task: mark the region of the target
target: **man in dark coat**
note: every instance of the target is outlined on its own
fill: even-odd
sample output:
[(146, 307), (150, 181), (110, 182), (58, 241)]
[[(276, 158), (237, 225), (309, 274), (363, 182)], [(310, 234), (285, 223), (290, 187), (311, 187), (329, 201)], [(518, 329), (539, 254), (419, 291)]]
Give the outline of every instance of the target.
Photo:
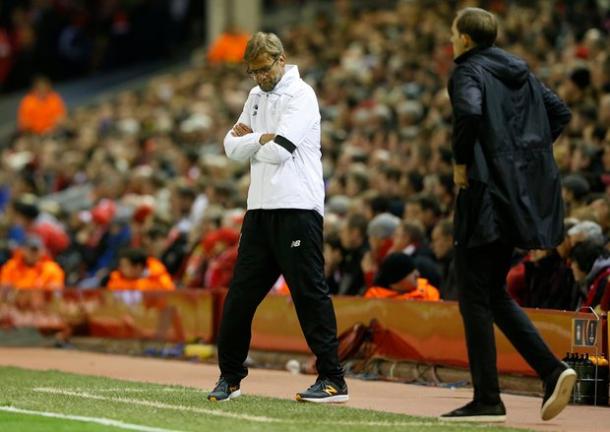
[(454, 160), (454, 181), (460, 188), (455, 213), (456, 270), (458, 282), (458, 300), (464, 324), (474, 395), (473, 402), (440, 417), (444, 420), (475, 421), (504, 421), (506, 412), (500, 397), (493, 326), (494, 322), (543, 380), (545, 389), (541, 415), (544, 421), (558, 415), (568, 402), (577, 375), (551, 352), (527, 316), (507, 293), (505, 283), (514, 247), (529, 249), (553, 248), (562, 241), (563, 209), (559, 172), (553, 158), (552, 145), (570, 119), (570, 112), (564, 103), (533, 76), (524, 61), (494, 46), (497, 33), (497, 21), (493, 14), (479, 8), (466, 8), (458, 13), (452, 25), (452, 41), (456, 66), (449, 83), (449, 88), (454, 118), (453, 142)]

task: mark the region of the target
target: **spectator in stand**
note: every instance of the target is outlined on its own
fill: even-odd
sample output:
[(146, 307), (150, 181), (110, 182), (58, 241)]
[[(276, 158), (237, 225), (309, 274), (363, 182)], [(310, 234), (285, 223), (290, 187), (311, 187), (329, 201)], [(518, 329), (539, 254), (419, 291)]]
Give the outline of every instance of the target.
[(234, 24), (228, 24), (225, 29), (211, 44), (207, 55), (208, 61), (213, 64), (230, 63), (236, 64), (242, 62), (247, 43), (251, 36), (246, 33), (240, 31)]
[(426, 236), (429, 240), (433, 228), (438, 221), (441, 215), (441, 210), (438, 201), (432, 196), (419, 194), (411, 198), (407, 201), (406, 208), (405, 219), (410, 221), (417, 220), (423, 225), (426, 232)]
[(440, 297), (438, 290), (433, 286), (429, 284), (427, 280), (419, 277), (419, 273), (412, 258), (401, 252), (395, 252), (387, 256), (382, 263), (376, 276), (372, 287), (367, 290), (364, 295), (365, 298), (388, 298), (404, 300), (419, 300), (438, 301)]
[(401, 193), (403, 186), (401, 182), (402, 178), (402, 172), (398, 169), (393, 167), (389, 167), (382, 170), (379, 177), (380, 179), (380, 183), (378, 187), (379, 191), (381, 197), (387, 200), (389, 212), (399, 217), (403, 216), (404, 202)]
[(127, 290), (150, 291), (174, 291), (175, 287), (170, 276), (162, 262), (155, 258), (151, 257), (143, 250), (134, 248), (123, 251), (120, 256), (118, 269), (111, 273), (105, 286), (110, 290)]
[(432, 239), (431, 243), (432, 249), (441, 269), (442, 278), (442, 282), (440, 286), (440, 295), (443, 300), (457, 300), (457, 281), (455, 271), (453, 237), (453, 221), (446, 219), (438, 223), (432, 232)]
[(600, 225), (604, 234), (608, 237), (610, 237), (610, 195), (606, 194), (608, 195), (598, 197), (593, 200), (589, 206), (593, 211), (595, 215), (597, 221)]
[(567, 234), (569, 241), (569, 247), (570, 249), (580, 242), (588, 240), (596, 241), (601, 244), (605, 243), (605, 241), (602, 230), (600, 225), (592, 221), (584, 220), (586, 221), (577, 222), (567, 230)]
[(21, 244), (28, 234), (34, 234), (41, 238), (47, 252), (53, 257), (66, 249), (69, 243), (69, 239), (62, 226), (52, 215), (40, 211), (38, 204), (32, 196), (28, 195), (24, 195), (14, 201), (9, 216), (9, 221), (11, 224), (9, 231), (9, 239), (17, 244)]
[(367, 231), (368, 221), (363, 215), (355, 213), (349, 216), (344, 222), (340, 232), (340, 239), (343, 250), (343, 257), (339, 269), (341, 276), (339, 287), (337, 293), (344, 295), (361, 295), (365, 287), (364, 273), (361, 264), (363, 257), (368, 249), (367, 244)]
[(32, 235), (27, 237), (22, 247), (15, 250), (12, 258), (1, 267), (0, 272), (0, 286), (4, 287), (27, 290), (31, 289), (42, 290), (61, 290), (64, 286), (64, 272), (59, 265), (46, 255), (44, 245), (41, 238)]
[(422, 277), (428, 280), (433, 286), (441, 286), (442, 276), (438, 268), (433, 252), (428, 246), (425, 237), (423, 225), (417, 220), (412, 221), (406, 220), (399, 225), (394, 233), (392, 251), (395, 252), (402, 252), (410, 256), (414, 259), (415, 265)]
[(206, 260), (205, 272), (199, 286), (208, 289), (228, 288), (233, 276), (233, 272), (237, 259), (238, 245), (240, 233), (234, 228), (223, 227), (211, 232), (204, 237), (203, 242), (204, 256)]
[(191, 215), (191, 211), (197, 195), (194, 189), (190, 187), (179, 185), (172, 195), (172, 209), (176, 222), (169, 232), (167, 242), (167, 246), (162, 256), (162, 261), (171, 275), (178, 276), (183, 267), (184, 261), (187, 257), (189, 245), (188, 240), (189, 233), (193, 227), (193, 221)]
[(582, 227), (588, 227), (589, 221), (575, 230), (571, 229), (579, 223), (573, 219), (565, 219), (564, 224), (564, 240), (556, 248), (549, 250), (533, 250), (527, 253), (521, 261), (511, 268), (507, 276), (507, 290), (513, 299), (522, 307), (530, 307), (565, 310), (575, 310), (581, 302), (583, 296), (575, 282), (573, 273), (570, 267), (569, 256), (572, 248), (576, 243), (584, 240), (588, 235)]
[(373, 278), (381, 263), (392, 247), (394, 234), (400, 223), (400, 219), (389, 213), (383, 213), (374, 217), (368, 224), (367, 230), (369, 249), (365, 254), (361, 262), (361, 266), (364, 273), (365, 283), (367, 287), (372, 284)]
[(341, 273), (339, 268), (342, 260), (342, 252), (341, 241), (337, 235), (330, 236), (326, 236), (324, 242), (324, 271), (327, 284), (329, 287), (330, 294), (337, 294), (339, 290), (339, 285), (341, 281)]
[(151, 256), (155, 258), (160, 259), (165, 249), (167, 236), (169, 231), (167, 227), (161, 223), (157, 223), (149, 228), (142, 236), (142, 243), (141, 247), (148, 252)]
[(599, 312), (607, 312), (610, 308), (610, 254), (604, 245), (595, 240), (586, 240), (574, 246), (570, 254), (572, 270), (575, 278), (578, 283), (582, 284), (586, 293), (586, 297), (581, 307), (590, 307), (595, 309)]
[(18, 111), (18, 122), (19, 130), (23, 132), (30, 132), (39, 135), (53, 133), (64, 120), (66, 115), (66, 109), (63, 101), (60, 95), (52, 89), (50, 81), (45, 77), (37, 77), (34, 81), (32, 89), (21, 101)]
[(588, 181), (581, 175), (577, 174), (573, 174), (565, 177), (562, 181), (562, 196), (564, 200), (566, 208), (566, 215), (570, 216), (572, 211), (585, 205), (586, 198), (590, 191), (590, 187)]

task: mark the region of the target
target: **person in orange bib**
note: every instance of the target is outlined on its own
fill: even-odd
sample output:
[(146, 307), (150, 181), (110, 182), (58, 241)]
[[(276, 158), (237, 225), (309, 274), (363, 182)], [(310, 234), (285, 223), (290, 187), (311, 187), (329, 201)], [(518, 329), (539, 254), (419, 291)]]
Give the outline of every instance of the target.
[(35, 79), (32, 90), (22, 99), (18, 111), (18, 126), (20, 131), (25, 132), (30, 132), (36, 134), (43, 134), (52, 132), (66, 116), (66, 110), (65, 105), (60, 95), (52, 89), (50, 81), (44, 77), (39, 77)]
[(212, 42), (207, 55), (208, 61), (213, 64), (230, 63), (237, 64), (242, 62), (247, 43), (250, 38), (249, 34), (241, 32), (238, 28), (233, 25), (229, 24), (221, 34)]
[(31, 236), (26, 239), (23, 247), (15, 251), (13, 256), (0, 270), (0, 286), (5, 287), (23, 290), (63, 290), (65, 277), (64, 272), (60, 266), (46, 255), (42, 240), (36, 236)]
[(397, 252), (388, 255), (381, 264), (378, 272), (374, 280), (373, 286), (366, 291), (364, 295), (365, 298), (390, 298), (404, 300), (420, 300), (437, 301), (441, 298), (438, 289), (433, 286), (425, 279), (420, 277), (419, 272), (416, 268), (413, 259), (409, 256), (401, 252)]
[(120, 256), (119, 263), (119, 268), (110, 274), (106, 287), (110, 290), (128, 290), (151, 291), (171, 291), (175, 290), (175, 286), (166, 268), (163, 263), (155, 258), (149, 256), (141, 249), (134, 248), (125, 250)]

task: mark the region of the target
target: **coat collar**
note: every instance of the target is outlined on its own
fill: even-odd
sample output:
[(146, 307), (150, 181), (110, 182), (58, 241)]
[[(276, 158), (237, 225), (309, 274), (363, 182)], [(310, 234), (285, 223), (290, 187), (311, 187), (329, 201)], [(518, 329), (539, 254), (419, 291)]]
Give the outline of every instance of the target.
[(300, 79), (300, 75), (299, 73), (298, 66), (290, 64), (285, 65), (285, 71), (281, 79), (276, 85), (269, 93), (282, 92), (298, 79)]
[(474, 55), (486, 49), (490, 48), (490, 46), (476, 46), (471, 49), (463, 53), (455, 59), (454, 60), (455, 64), (460, 64), (464, 62), (469, 58)]

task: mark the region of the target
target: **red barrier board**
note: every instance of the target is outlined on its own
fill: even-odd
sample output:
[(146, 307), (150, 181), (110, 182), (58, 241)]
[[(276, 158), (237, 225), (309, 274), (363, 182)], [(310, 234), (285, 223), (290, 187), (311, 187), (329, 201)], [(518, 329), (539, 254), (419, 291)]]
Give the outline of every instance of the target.
[[(467, 356), (462, 322), (457, 303), (453, 302), (434, 302), (381, 299), (368, 299), (349, 297), (335, 297), (333, 301), (335, 306), (339, 334), (357, 323), (367, 324), (375, 318), (385, 330), (385, 339), (394, 346), (387, 349), (388, 356), (406, 360), (412, 360), (432, 364), (439, 364), (463, 367), (467, 367)], [(290, 297), (276, 296), (268, 296), (259, 308), (254, 319), (252, 344), (253, 348), (262, 350), (296, 352), (308, 352)], [(589, 314), (549, 310), (525, 309), (527, 313), (551, 349), (557, 356), (562, 357), (570, 350), (570, 343), (572, 319), (577, 316), (589, 317)], [(497, 328), (496, 341), (498, 356), (498, 367), (500, 372), (530, 375), (535, 374)]]
[(76, 335), (101, 337), (172, 341), (189, 341), (200, 339), (206, 342), (212, 342), (214, 337), (214, 303), (210, 292), (185, 290), (168, 293), (164, 292), (116, 291), (96, 290), (28, 291), (7, 290), (0, 292), (0, 327), (35, 327), (44, 332), (60, 331)]
[[(108, 291), (104, 290), (24, 291), (0, 290), (0, 327), (35, 327), (47, 333), (60, 331), (72, 335), (168, 341), (191, 341), (197, 339), (210, 343), (215, 342), (225, 291), (182, 290), (171, 292)], [(462, 322), (456, 302), (433, 302), (347, 297), (335, 297), (333, 301), (335, 306), (339, 334), (358, 323), (368, 325), (373, 319), (378, 322), (376, 337), (380, 344), (377, 354), (401, 360), (410, 360), (432, 364), (467, 367), (467, 357)], [(308, 352), (290, 297), (269, 295), (257, 310), (252, 329), (252, 348), (280, 352)], [(576, 317), (591, 318), (591, 314), (546, 310), (525, 310), (553, 352), (561, 358), (570, 350), (572, 319)], [(534, 373), (501, 333), (496, 328), (496, 341), (498, 356), (499, 372), (530, 375)]]

